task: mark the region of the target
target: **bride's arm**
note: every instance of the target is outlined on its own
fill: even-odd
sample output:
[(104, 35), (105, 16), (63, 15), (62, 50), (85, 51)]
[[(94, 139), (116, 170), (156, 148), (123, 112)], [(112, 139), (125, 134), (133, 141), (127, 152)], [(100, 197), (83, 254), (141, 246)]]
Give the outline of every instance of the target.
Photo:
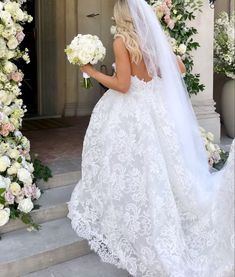
[(115, 57), (116, 68), (116, 72), (115, 76), (109, 76), (102, 73), (96, 70), (93, 66), (89, 64), (82, 67), (81, 68), (82, 71), (87, 73), (90, 76), (94, 78), (100, 83), (109, 88), (112, 89), (125, 93), (129, 90), (131, 77), (131, 68), (129, 54), (122, 39), (123, 38), (117, 37), (114, 41), (113, 45)]

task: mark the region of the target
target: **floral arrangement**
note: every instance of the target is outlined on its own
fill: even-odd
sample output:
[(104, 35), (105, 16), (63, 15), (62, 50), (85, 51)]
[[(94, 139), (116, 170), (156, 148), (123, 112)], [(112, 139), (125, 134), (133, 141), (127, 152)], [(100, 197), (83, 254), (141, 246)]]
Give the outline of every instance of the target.
[[(85, 35), (78, 34), (72, 41), (70, 45), (69, 44), (65, 50), (65, 51), (67, 55), (69, 62), (75, 65), (83, 66), (89, 63), (93, 65), (96, 64), (104, 59), (106, 54), (106, 50), (99, 38), (95, 36), (89, 34)], [(92, 85), (92, 84), (89, 76), (85, 73), (83, 73), (83, 86), (87, 89), (93, 86)]]
[(235, 12), (232, 13), (231, 17), (225, 12), (221, 12), (215, 22), (214, 50), (215, 72), (224, 74), (230, 78), (235, 79), (235, 28), (234, 30), (235, 22)]
[(204, 143), (208, 156), (208, 162), (211, 168), (212, 167), (213, 167), (219, 170), (220, 164), (224, 164), (224, 161), (225, 163), (227, 157), (227, 153), (220, 148), (219, 145), (215, 144), (214, 141), (214, 135), (210, 132), (206, 132), (206, 130), (204, 128), (200, 127), (200, 130)]
[(189, 0), (146, 0), (152, 7), (161, 23), (176, 55), (179, 55), (185, 63), (187, 70), (187, 72), (184, 77), (187, 88), (190, 95), (199, 93), (204, 90), (204, 85), (200, 83), (200, 74), (193, 74), (192, 71), (194, 65), (192, 53), (192, 50), (196, 50), (199, 46), (200, 47), (199, 43), (194, 40), (194, 35), (197, 34), (197, 29), (188, 26), (188, 22), (196, 19), (195, 12), (201, 11), (201, 8), (203, 4), (203, 0), (197, 0), (193, 1)]
[(19, 47), (24, 38), (23, 24), (32, 21), (32, 17), (23, 10), (22, 6), (25, 0), (11, 1), (0, 1), (0, 226), (4, 225), (11, 219), (20, 218), (24, 223), (28, 224), (31, 229), (38, 229), (38, 225), (33, 222), (30, 213), (35, 207), (33, 200), (38, 199), (41, 194), (40, 189), (35, 185), (34, 166), (29, 154), (30, 150), (30, 144), (27, 138), (23, 136), (19, 129), (22, 124), (22, 119), (26, 110), (22, 100), (18, 98), (21, 94), (21, 85), (24, 75), (16, 66), (15, 61), (21, 58), (28, 64), (30, 61), (27, 48), (22, 51)]

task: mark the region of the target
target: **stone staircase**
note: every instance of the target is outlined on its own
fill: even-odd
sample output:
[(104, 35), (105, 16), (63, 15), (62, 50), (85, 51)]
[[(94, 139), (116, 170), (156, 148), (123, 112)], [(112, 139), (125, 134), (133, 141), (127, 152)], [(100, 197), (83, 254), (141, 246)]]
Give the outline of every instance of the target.
[(24, 225), (18, 220), (9, 222), (6, 226), (0, 228), (0, 232), (2, 239), (0, 242), (0, 277), (14, 277), (23, 276), (31, 272), (37, 271), (89, 254), (90, 250), (86, 241), (77, 236), (71, 227), (70, 220), (66, 218), (67, 212), (67, 206), (66, 204), (69, 200), (73, 189), (75, 185), (80, 178), (80, 171), (74, 171), (56, 175), (47, 183), (42, 182), (38, 186), (45, 191), (37, 202), (42, 207), (38, 210), (33, 211), (32, 215), (35, 221), (41, 224), (41, 230), (38, 232), (27, 232)]

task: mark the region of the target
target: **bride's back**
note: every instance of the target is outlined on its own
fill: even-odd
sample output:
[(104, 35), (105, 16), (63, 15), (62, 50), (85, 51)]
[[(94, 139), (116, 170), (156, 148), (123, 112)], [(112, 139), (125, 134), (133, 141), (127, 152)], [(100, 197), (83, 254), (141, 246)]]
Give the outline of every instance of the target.
[(147, 82), (152, 80), (151, 76), (149, 76), (144, 60), (143, 59), (137, 64), (132, 62), (131, 65), (131, 75), (134, 76), (138, 77), (141, 80), (143, 80)]

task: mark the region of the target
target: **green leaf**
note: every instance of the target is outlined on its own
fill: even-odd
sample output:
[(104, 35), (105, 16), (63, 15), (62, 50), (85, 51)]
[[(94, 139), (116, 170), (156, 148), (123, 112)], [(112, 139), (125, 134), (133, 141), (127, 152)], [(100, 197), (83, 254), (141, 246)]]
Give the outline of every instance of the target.
[(0, 188), (0, 195), (1, 195), (7, 190), (5, 188)]

